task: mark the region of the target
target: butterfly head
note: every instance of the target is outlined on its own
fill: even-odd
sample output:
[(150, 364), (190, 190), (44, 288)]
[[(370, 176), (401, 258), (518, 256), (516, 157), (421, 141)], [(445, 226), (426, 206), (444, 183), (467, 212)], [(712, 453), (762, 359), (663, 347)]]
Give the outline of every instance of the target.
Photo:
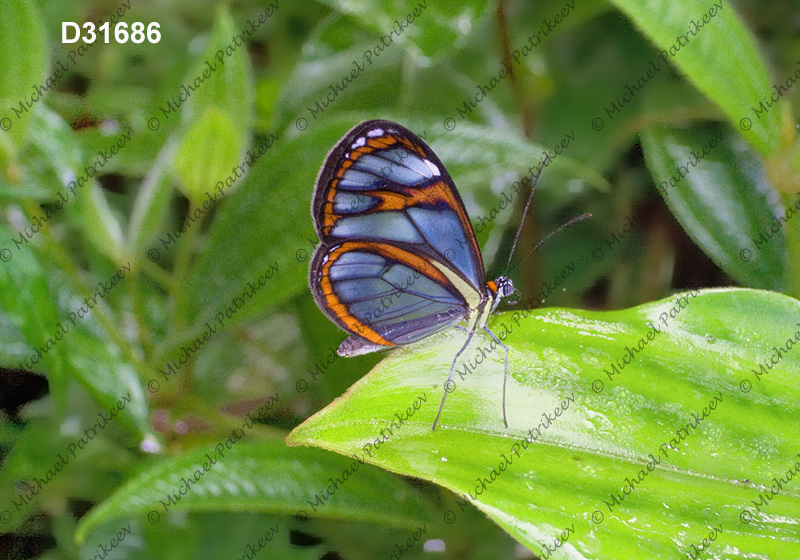
[(493, 308), (495, 308), (503, 298), (506, 298), (511, 295), (516, 291), (510, 278), (506, 276), (501, 276), (496, 279), (487, 283), (487, 286), (494, 296)]
[(511, 280), (511, 279), (505, 276), (500, 276), (494, 282), (497, 288), (497, 294), (499, 298), (505, 298), (509, 296), (515, 292), (515, 289)]

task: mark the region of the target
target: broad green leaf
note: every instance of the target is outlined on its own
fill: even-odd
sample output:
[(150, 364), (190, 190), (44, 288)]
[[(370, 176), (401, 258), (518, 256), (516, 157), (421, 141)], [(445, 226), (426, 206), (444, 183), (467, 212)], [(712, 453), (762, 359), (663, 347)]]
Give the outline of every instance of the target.
[[(100, 281), (109, 286), (112, 273), (77, 290), (67, 279), (66, 273), (50, 260), (43, 262), (37, 257), (41, 248), (28, 245), (18, 250), (11, 249), (13, 257), (0, 268), (0, 311), (4, 316), (3, 322), (19, 334), (0, 338), (0, 345), (11, 346), (0, 351), (0, 356), (19, 356), (19, 361), (0, 365), (45, 374), (58, 404), (64, 403), (67, 378), (72, 376), (105, 409), (117, 408), (123, 397), (128, 400), (114, 422), (120, 422), (142, 439), (151, 433), (146, 392), (132, 362), (131, 350), (123, 348), (120, 333), (114, 339), (109, 331), (116, 326), (100, 321), (97, 306), (109, 304), (102, 299), (122, 298), (120, 284), (131, 280), (132, 271), (122, 271), (123, 276), (111, 290), (97, 285)], [(12, 238), (8, 226), (0, 225), (0, 237)], [(20, 349), (20, 335), (25, 338), (25, 346)], [(110, 267), (118, 275), (121, 268)], [(40, 240), (35, 238), (28, 243), (37, 244)]]
[(308, 209), (318, 164), (306, 164), (321, 159), (320, 145), (332, 145), (340, 129), (320, 128), (316, 130), (324, 140), (311, 142), (308, 137), (280, 138), (274, 135), (257, 141), (251, 151), (257, 154), (261, 146), (265, 150), (248, 170), (231, 198), (224, 197), (217, 215), (211, 226), (205, 248), (197, 257), (176, 300), (176, 308), (180, 316), (175, 325), (189, 327), (174, 336), (178, 341), (191, 338), (220, 313), (225, 313), (228, 307), (234, 308), (232, 300), (248, 290), (248, 282), (258, 284), (259, 278), (269, 273), (270, 279), (249, 297), (245, 297), (245, 304), (224, 320), (226, 327), (262, 313), (267, 306), (284, 300), (302, 290), (306, 283), (308, 261), (316, 243), (313, 227)]
[(718, 126), (682, 130), (653, 125), (641, 134), (643, 149), (657, 189), (688, 234), (722, 269), (746, 286), (784, 291), (787, 256), (786, 238), (782, 228), (771, 229), (775, 224), (773, 217), (785, 214), (777, 195), (767, 182), (762, 161), (747, 144)]
[(216, 196), (215, 185), (220, 181), (224, 182), (234, 168), (238, 167), (244, 140), (225, 113), (210, 106), (206, 111), (188, 130), (182, 140), (175, 159), (175, 170), (180, 180), (179, 184), (184, 194), (198, 207), (208, 200), (207, 195)]
[[(58, 496), (69, 483), (69, 476), (75, 467), (76, 461), (68, 453), (64, 456), (68, 444), (53, 428), (50, 423), (37, 420), (26, 426), (18, 440), (5, 457), (0, 476), (0, 533), (13, 532), (29, 518), (42, 501)], [(34, 481), (38, 478), (47, 482), (39, 489)], [(58, 456), (59, 452), (65, 458), (66, 464)], [(57, 463), (62, 467), (58, 471), (54, 468)], [(48, 469), (52, 474), (48, 482), (47, 478)]]
[[(163, 460), (151, 466), (125, 483), (112, 495), (83, 518), (76, 532), (76, 541), (81, 544), (92, 529), (108, 520), (145, 515), (151, 523), (161, 522), (172, 511), (266, 512), (295, 517), (301, 523), (310, 517), (322, 517), (374, 522), (403, 527), (417, 527), (420, 522), (431, 518), (430, 508), (420, 493), (398, 478), (359, 462), (352, 457), (344, 458), (316, 450), (290, 449), (281, 441), (267, 441), (256, 443), (242, 442), (234, 439), (196, 448), (181, 455)], [(185, 488), (181, 478), (191, 479), (188, 491), (178, 493), (180, 488)], [(326, 488), (332, 485), (332, 477), (339, 486), (330, 495)]]
[(453, 48), (463, 48), (466, 44), (465, 38), (473, 28), (480, 25), (482, 19), (490, 12), (491, 4), (485, 0), (430, 2), (426, 0), (399, 0), (377, 3), (360, 0), (329, 0), (325, 2), (343, 13), (355, 17), (374, 34), (374, 41), (367, 46), (371, 54), (358, 53), (363, 64), (376, 63), (387, 49), (408, 48), (409, 45), (415, 45), (423, 55), (433, 58), (453, 56)]
[[(119, 484), (119, 473), (130, 467), (134, 454), (112, 440), (119, 437), (120, 430), (114, 427), (115, 420), (105, 424), (99, 420), (96, 406), (90, 405), (72, 412), (68, 421), (61, 423), (47, 419), (33, 419), (26, 424), (5, 455), (0, 473), (0, 534), (16, 531), (38, 509), (45, 511), (58, 510), (65, 496), (89, 500), (101, 500), (111, 489)], [(36, 480), (43, 480), (40, 488)]]
[[(751, 107), (757, 107), (772, 91), (772, 81), (760, 56), (753, 37), (740, 20), (732, 4), (719, 0), (704, 0), (700, 2), (685, 0), (674, 1), (662, 0), (610, 0), (646, 34), (661, 51), (661, 55), (656, 62), (662, 65), (667, 62), (679, 69), (701, 91), (718, 105), (736, 128), (764, 156), (774, 155), (780, 147), (780, 107), (776, 107), (758, 116)], [(636, 84), (638, 77), (631, 79), (631, 84)]]
[[(463, 505), (470, 501), (543, 559), (551, 555), (543, 547), (562, 537), (566, 541), (551, 558), (660, 558), (684, 556), (721, 525), (705, 557), (794, 559), (800, 549), (800, 486), (790, 472), (800, 471), (798, 416), (800, 412), (800, 338), (800, 302), (776, 293), (737, 289), (719, 289), (683, 294), (628, 310), (609, 312), (550, 309), (500, 314), (489, 325), (509, 347), (508, 428), (502, 422), (503, 352), (483, 333), (462, 354), (437, 430), (431, 431), (450, 363), (465, 337), (455, 329), (393, 353), (339, 399), (295, 429), (287, 438), (291, 445), (312, 445), (349, 455), (355, 453), (384, 469), (436, 482), (464, 497), (452, 503), (444, 521), (457, 524)], [(774, 496), (770, 490), (777, 478), (788, 478)]]
[[(17, 240), (4, 249), (4, 263), (0, 270), (0, 311), (9, 330), (21, 335), (24, 342), (20, 346), (20, 338), (5, 332), (0, 342), (4, 347), (1, 356), (18, 356), (18, 363), (6, 362), (2, 366), (43, 373), (45, 368), (28, 366), (38, 353), (33, 349), (46, 345), (46, 341), (54, 335), (54, 331), (61, 331), (57, 324), (62, 320), (46, 276), (46, 271), (22, 240), (30, 242), (23, 232), (16, 232), (15, 236), (10, 235), (11, 229), (2, 224), (0, 230), (2, 237)], [(48, 381), (57, 406), (62, 407), (66, 404), (66, 355), (54, 346), (55, 352), (44, 354)], [(30, 228), (30, 224), (25, 223), (25, 228)]]
[(46, 77), (47, 61), (47, 46), (44, 28), (37, 8), (32, 0), (4, 0), (0, 22), (0, 50), (7, 54), (0, 58), (0, 124), (1, 134), (10, 136), (16, 144), (17, 148), (21, 147), (29, 122), (30, 112), (35, 110), (38, 104), (57, 78), (55, 73)]
[[(498, 130), (492, 127), (459, 121), (453, 130), (446, 130), (439, 120), (423, 120), (418, 118), (408, 121), (400, 119), (400, 123), (416, 132), (428, 142), (453, 176), (460, 191), (485, 191), (487, 183), (512, 171), (518, 175), (514, 180), (526, 176), (531, 177), (545, 160), (544, 150), (548, 150), (549, 158), (542, 172), (543, 178), (556, 171), (562, 176), (584, 181), (593, 188), (603, 192), (609, 191), (609, 184), (599, 173), (577, 160), (570, 158), (565, 147), (563, 154), (555, 154), (552, 146), (528, 141), (518, 129)], [(568, 130), (560, 139), (567, 148), (573, 143), (581, 140), (575, 130)], [(498, 193), (491, 193), (491, 206), (497, 205)], [(513, 180), (507, 180), (502, 186), (510, 193)], [(481, 207), (482, 212), (490, 209)]]
[[(330, 119), (333, 113), (356, 110), (374, 109), (374, 105), (399, 104), (401, 91), (399, 87), (388, 90), (381, 84), (397, 82), (403, 78), (399, 70), (402, 63), (402, 52), (390, 51), (385, 54), (379, 64), (365, 66), (359, 59), (364, 52), (365, 44), (360, 43), (348, 48), (341, 48), (333, 52), (318, 46), (312, 51), (316, 56), (301, 61), (283, 86), (276, 103), (276, 108), (282, 121), (302, 131), (308, 126), (309, 131), (323, 121)], [(328, 32), (333, 32), (338, 28), (334, 26)]]

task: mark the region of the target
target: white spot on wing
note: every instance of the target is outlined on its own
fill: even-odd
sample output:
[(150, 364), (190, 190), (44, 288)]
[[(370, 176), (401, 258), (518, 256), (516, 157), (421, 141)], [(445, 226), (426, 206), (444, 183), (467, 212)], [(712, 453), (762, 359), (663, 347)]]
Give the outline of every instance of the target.
[(376, 128), (367, 132), (367, 135), (371, 138), (372, 138), (384, 135), (384, 131), (380, 128)]
[(441, 174), (437, 166), (432, 162), (426, 158), (424, 161), (425, 165), (430, 169), (431, 173), (435, 176), (440, 176)]
[(351, 149), (355, 149), (359, 147), (364, 146), (366, 142), (366, 140), (364, 137), (360, 137), (352, 144)]

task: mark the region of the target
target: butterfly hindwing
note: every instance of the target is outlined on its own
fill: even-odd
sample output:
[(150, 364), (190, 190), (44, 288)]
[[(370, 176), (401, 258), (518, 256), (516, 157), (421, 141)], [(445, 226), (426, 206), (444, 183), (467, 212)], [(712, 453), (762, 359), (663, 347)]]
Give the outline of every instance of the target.
[(376, 345), (374, 349), (413, 342), (421, 339), (451, 323), (461, 320), (468, 309), (463, 297), (444, 275), (421, 258), (391, 245), (366, 241), (353, 241), (327, 246), (322, 244), (315, 254), (312, 269), (311, 287), (319, 306), (335, 323), (371, 345)]

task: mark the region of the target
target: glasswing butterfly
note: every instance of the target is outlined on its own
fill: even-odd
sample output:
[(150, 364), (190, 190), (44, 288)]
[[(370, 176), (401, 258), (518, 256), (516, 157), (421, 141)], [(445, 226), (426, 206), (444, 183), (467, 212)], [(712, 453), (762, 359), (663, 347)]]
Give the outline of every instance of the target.
[[(336, 351), (341, 356), (355, 356), (415, 342), (445, 328), (466, 320), (468, 336), (452, 363), (433, 430), (437, 424), (457, 360), (479, 328), (485, 330), (505, 352), (505, 372), (503, 386), (503, 419), (506, 426), (506, 386), (508, 370), (508, 348), (487, 328), (487, 320), (502, 299), (515, 292), (512, 282), (506, 275), (486, 283), (483, 261), (476, 236), (454, 182), (435, 153), (418, 136), (395, 122), (374, 119), (360, 123), (344, 135), (327, 156), (316, 182), (311, 214), (320, 240), (310, 264), (310, 287), (319, 309), (350, 335)], [(520, 232), (511, 249), (512, 255)]]

